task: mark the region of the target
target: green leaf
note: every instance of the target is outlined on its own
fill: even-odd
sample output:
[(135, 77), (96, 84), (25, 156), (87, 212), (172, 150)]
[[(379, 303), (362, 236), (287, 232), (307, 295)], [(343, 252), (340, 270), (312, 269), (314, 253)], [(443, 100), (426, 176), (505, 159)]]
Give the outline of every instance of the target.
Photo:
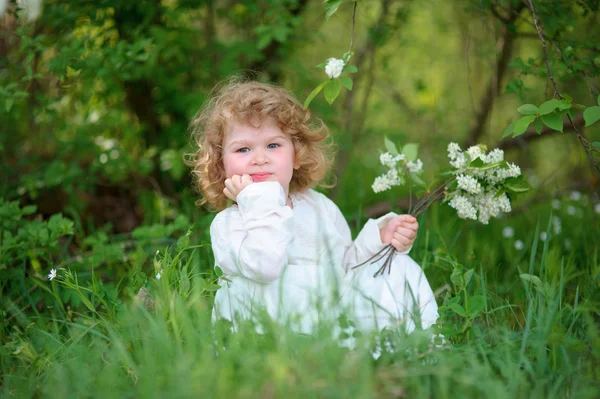
[(538, 107), (532, 104), (525, 104), (520, 106), (517, 110), (520, 114), (525, 115), (534, 115), (539, 113), (539, 111)]
[(543, 289), (543, 284), (540, 278), (537, 276), (529, 274), (520, 274), (520, 278), (524, 281), (531, 283), (539, 290), (537, 291), (542, 291)]
[(351, 91), (353, 87), (353, 80), (348, 77), (344, 76), (340, 76), (340, 78), (339, 78), (343, 86), (347, 88), (347, 89)]
[(468, 316), (464, 307), (459, 304), (455, 303), (452, 303), (449, 305), (450, 309), (451, 309), (457, 314), (464, 317), (468, 317)]
[(344, 64), (347, 64), (348, 62), (354, 54), (354, 52), (347, 52), (343, 54), (342, 59), (344, 62)]
[(511, 123), (506, 129), (503, 134), (501, 138), (504, 138), (508, 136), (513, 133), (514, 129), (514, 123)]
[(335, 100), (339, 94), (341, 90), (341, 83), (339, 79), (331, 79), (326, 82), (326, 83), (324, 87), (324, 94), (326, 99), (329, 104), (332, 104)]
[(358, 72), (358, 70), (356, 66), (352, 65), (345, 65), (343, 69), (344, 72), (350, 73), (354, 73)]
[(306, 99), (304, 103), (304, 109), (306, 110), (311, 102), (316, 96), (323, 88), (326, 83), (327, 82), (323, 82), (312, 91)]
[(541, 115), (545, 115), (550, 113), (554, 111), (560, 104), (560, 101), (556, 99), (552, 99), (550, 100), (545, 102), (541, 104), (539, 108), (539, 112)]
[(453, 284), (459, 288), (459, 289), (465, 286), (464, 285), (463, 275), (459, 268), (455, 268), (452, 273), (450, 278)]
[(325, 6), (327, 10), (326, 15), (326, 20), (330, 20), (329, 19), (337, 10), (341, 4), (343, 0), (333, 0), (328, 2), (327, 2)]
[(408, 143), (403, 146), (402, 151), (408, 161), (414, 161), (418, 158), (418, 154), (419, 144), (417, 143)]
[(513, 137), (516, 137), (524, 133), (532, 122), (536, 119), (536, 115), (528, 115), (522, 117), (515, 122), (514, 133)]
[(399, 153), (394, 143), (385, 136), (384, 137), (384, 144), (387, 150), (393, 155), (399, 155)]
[(508, 190), (516, 193), (529, 191), (530, 187), (528, 183), (524, 181), (517, 181), (513, 182), (509, 182), (504, 184), (504, 187)]
[(481, 295), (473, 295), (475, 296), (469, 298), (469, 306), (468, 315), (472, 317), (480, 313), (485, 307), (485, 297)]
[(477, 158), (471, 162), (468, 167), (471, 168), (475, 168), (481, 170), (486, 170), (495, 168), (503, 164), (506, 161), (501, 161), (494, 163), (489, 164), (485, 164), (481, 158)]
[(535, 129), (538, 134), (542, 134), (541, 133), (543, 126), (542, 118), (537, 118), (533, 123)]
[(552, 113), (550, 114), (544, 115), (543, 114), (541, 118), (543, 123), (550, 128), (561, 132), (563, 131), (563, 124), (562, 117), (557, 113)]
[(594, 106), (586, 109), (583, 114), (585, 122), (586, 122), (585, 127), (589, 126), (600, 120), (600, 106)]
[(571, 102), (566, 100), (560, 100), (558, 105), (558, 109), (562, 111), (562, 110), (566, 110), (571, 108), (572, 106)]
[(600, 105), (600, 96), (599, 94), (597, 101), (598, 105)]
[(467, 286), (470, 282), (474, 273), (474, 269), (468, 269), (463, 275), (465, 286)]

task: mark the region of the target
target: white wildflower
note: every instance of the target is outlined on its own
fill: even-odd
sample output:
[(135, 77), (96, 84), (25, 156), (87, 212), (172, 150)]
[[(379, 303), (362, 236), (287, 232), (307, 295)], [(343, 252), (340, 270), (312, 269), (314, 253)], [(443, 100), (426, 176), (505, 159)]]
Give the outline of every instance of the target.
[(394, 168), (396, 165), (398, 161), (404, 160), (405, 156), (404, 154), (400, 154), (395, 156), (388, 152), (387, 152), (380, 155), (380, 163), (385, 166), (389, 168)]
[(491, 164), (503, 161), (504, 159), (504, 151), (500, 149), (495, 149), (486, 155), (482, 155), (481, 158), (486, 164)]
[(472, 161), (478, 158), (483, 155), (483, 152), (480, 146), (476, 145), (477, 146), (472, 146), (467, 149), (467, 152), (469, 156), (471, 161)]
[(390, 169), (386, 174), (385, 176), (387, 179), (389, 185), (392, 186), (397, 186), (402, 184), (403, 182), (402, 178), (399, 175), (397, 169), (393, 168), (395, 169)]
[(372, 186), (373, 192), (378, 193), (387, 190), (391, 188), (388, 178), (384, 175), (385, 176), (378, 176), (375, 180)]
[(450, 161), (450, 165), (458, 169), (460, 169), (465, 168), (468, 164), (467, 159), (464, 153), (459, 153), (456, 158)]
[(105, 164), (108, 160), (108, 156), (104, 153), (100, 155), (99, 158), (100, 163)]
[(160, 271), (161, 272), (157, 272), (155, 277), (156, 277), (157, 280), (160, 280), (163, 272), (162, 268)]
[(553, 200), (552, 201), (552, 207), (555, 209), (559, 209), (561, 208), (561, 204), (560, 200), (556, 199), (555, 199)]
[(415, 162), (409, 161), (407, 162), (406, 167), (407, 168), (409, 172), (418, 173), (422, 171), (423, 164), (421, 160), (419, 159), (418, 158)]
[(540, 234), (540, 239), (545, 242), (547, 240), (548, 236), (547, 232), (546, 231), (542, 231)]
[(520, 250), (522, 250), (524, 247), (524, 245), (522, 241), (520, 240), (516, 240), (514, 244), (515, 248), (515, 249)]
[(512, 227), (508, 226), (507, 226), (502, 230), (502, 234), (504, 238), (510, 238), (514, 236), (514, 230)]
[(448, 204), (457, 211), (459, 217), (464, 219), (469, 218), (477, 221), (476, 210), (472, 203), (465, 197), (460, 195), (454, 197)]
[(576, 208), (574, 206), (570, 205), (567, 208), (567, 213), (572, 216), (576, 214)]
[(453, 160), (457, 159), (462, 152), (458, 144), (453, 142), (452, 142), (447, 146), (448, 155), (451, 160)]
[(341, 74), (343, 70), (343, 68), (345, 64), (343, 60), (334, 58), (330, 58), (325, 68), (325, 71), (329, 78), (338, 78)]
[(552, 221), (553, 227), (553, 231), (556, 235), (560, 234), (562, 230), (561, 225), (561, 221), (559, 217), (555, 216), (553, 216)]
[(570, 199), (573, 201), (577, 201), (581, 200), (582, 196), (581, 192), (577, 191), (572, 191), (570, 194)]
[(461, 189), (466, 191), (471, 194), (479, 194), (482, 190), (480, 183), (474, 178), (470, 176), (458, 175), (457, 177), (458, 187)]
[(48, 279), (51, 281), (55, 278), (57, 277), (57, 270), (55, 269), (51, 269), (50, 273), (48, 275)]

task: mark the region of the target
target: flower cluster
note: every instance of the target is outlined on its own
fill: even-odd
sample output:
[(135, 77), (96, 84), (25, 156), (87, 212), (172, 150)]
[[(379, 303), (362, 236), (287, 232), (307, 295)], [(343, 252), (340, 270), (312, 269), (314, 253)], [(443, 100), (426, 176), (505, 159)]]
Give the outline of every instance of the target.
[(343, 70), (345, 64), (343, 60), (334, 58), (329, 58), (327, 63), (325, 67), (325, 71), (329, 78), (338, 78), (341, 74)]
[[(457, 186), (456, 190), (447, 194), (446, 199), (451, 207), (455, 209), (460, 218), (477, 220), (487, 225), (491, 217), (496, 217), (502, 212), (511, 212), (511, 204), (503, 184), (507, 179), (520, 177), (521, 173), (519, 166), (504, 161), (504, 152), (498, 148), (486, 153), (486, 147), (479, 145), (469, 147), (466, 151), (462, 151), (458, 144), (450, 143), (447, 148), (450, 164), (456, 169), (452, 172), (456, 176)], [(473, 163), (478, 159), (481, 161)]]
[(372, 186), (373, 191), (376, 193), (387, 190), (394, 186), (399, 186), (405, 183), (404, 177), (408, 172), (413, 173), (418, 173), (422, 172), (423, 162), (419, 159), (412, 161), (407, 161), (404, 154), (393, 155), (389, 151), (380, 155), (380, 163), (388, 168), (388, 171), (384, 174), (376, 178)]

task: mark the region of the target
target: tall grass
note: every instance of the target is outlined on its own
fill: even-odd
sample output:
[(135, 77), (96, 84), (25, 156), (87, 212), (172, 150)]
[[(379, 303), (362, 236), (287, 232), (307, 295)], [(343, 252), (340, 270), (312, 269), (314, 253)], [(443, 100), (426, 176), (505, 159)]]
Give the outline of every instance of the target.
[[(436, 206), (422, 219), (420, 234), (412, 255), (423, 267), (434, 289), (438, 289), (441, 316), (436, 331), (445, 333), (444, 345), (432, 345), (430, 333), (418, 331), (409, 335), (397, 330), (357, 338), (356, 348), (349, 350), (332, 338), (331, 327), (326, 325), (315, 336), (298, 335), (289, 328), (264, 320), (265, 331), (258, 335), (253, 324), (244, 322), (234, 334), (226, 323), (211, 325), (212, 276), (202, 275), (197, 252), (186, 240), (160, 256), (157, 268), (164, 270), (160, 280), (150, 279), (147, 289), (154, 303), (151, 311), (138, 301), (128, 300), (121, 309), (96, 290), (93, 275), (88, 285), (96, 302), (75, 312), (56, 299), (52, 311), (23, 313), (9, 303), (6, 310), (14, 322), (2, 348), (2, 396), (7, 397), (247, 397), (367, 397), (448, 398), (467, 397), (506, 398), (557, 397), (596, 398), (600, 396), (600, 336), (598, 318), (600, 267), (598, 256), (598, 232), (579, 221), (568, 222), (564, 217), (561, 234), (552, 233), (552, 213), (543, 207), (535, 218), (528, 214), (511, 220), (515, 236), (505, 239), (501, 232), (508, 222), (498, 221), (485, 228), (457, 222)], [(464, 317), (454, 312), (451, 303), (463, 304), (474, 295), (484, 297), (484, 308), (472, 317)], [(61, 288), (77, 291), (87, 287), (67, 274)], [(471, 276), (461, 289), (451, 277), (456, 269)], [(514, 239), (522, 239), (525, 249), (515, 249)], [(200, 262), (210, 262), (210, 254), (202, 253)], [(372, 354), (379, 348), (383, 352), (376, 359)], [(565, 247), (564, 238), (571, 240), (570, 250)]]

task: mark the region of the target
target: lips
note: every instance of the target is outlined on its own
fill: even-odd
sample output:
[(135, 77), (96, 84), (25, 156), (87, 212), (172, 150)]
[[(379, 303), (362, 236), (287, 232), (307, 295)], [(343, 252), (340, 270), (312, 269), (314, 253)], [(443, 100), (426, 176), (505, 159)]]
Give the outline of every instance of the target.
[(259, 181), (263, 181), (269, 178), (272, 174), (273, 173), (258, 173), (256, 174), (252, 174), (250, 175), (255, 182)]

